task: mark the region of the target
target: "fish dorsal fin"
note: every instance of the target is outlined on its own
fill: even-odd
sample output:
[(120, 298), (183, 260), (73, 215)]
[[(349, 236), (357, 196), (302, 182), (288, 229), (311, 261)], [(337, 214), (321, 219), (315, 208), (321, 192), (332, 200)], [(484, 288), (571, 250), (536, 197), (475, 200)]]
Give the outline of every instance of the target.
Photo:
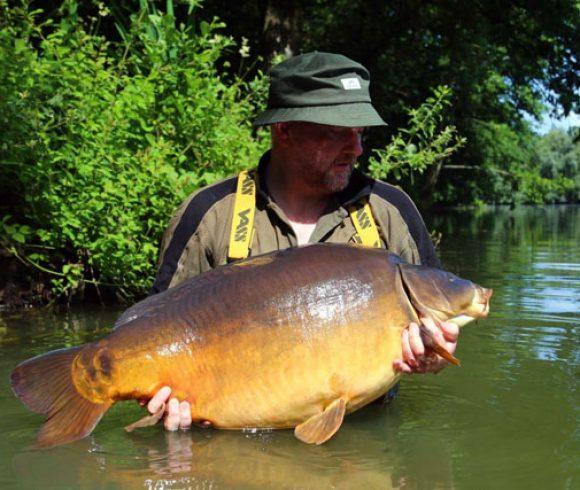
[(313, 416), (306, 421), (296, 427), (294, 433), (297, 438), (306, 443), (319, 445), (330, 439), (339, 429), (343, 421), (346, 409), (346, 401), (342, 398), (334, 400), (323, 412)]

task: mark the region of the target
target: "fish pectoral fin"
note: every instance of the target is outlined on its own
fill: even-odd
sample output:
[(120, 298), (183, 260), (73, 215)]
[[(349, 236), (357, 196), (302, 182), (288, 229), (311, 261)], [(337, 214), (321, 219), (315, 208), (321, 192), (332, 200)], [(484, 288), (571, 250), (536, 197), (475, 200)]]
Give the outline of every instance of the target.
[(441, 357), (443, 358), (450, 363), (456, 366), (461, 367), (461, 363), (459, 360), (443, 347), (438, 345), (439, 344), (436, 344), (432, 347), (431, 347), (433, 351)]
[(146, 416), (131, 424), (126, 426), (125, 429), (128, 433), (138, 428), (148, 427), (157, 424), (162, 417), (165, 411), (165, 403), (156, 413)]
[(324, 411), (310, 418), (296, 427), (294, 433), (297, 438), (302, 441), (309, 444), (315, 444), (319, 445), (330, 439), (339, 429), (343, 421), (346, 410), (346, 401), (342, 398), (338, 398), (331, 403)]
[(439, 345), (432, 332), (424, 326), (425, 325), (420, 324), (420, 329), (421, 337), (426, 347), (432, 350), (441, 357), (448, 361), (450, 363), (457, 366), (461, 366), (460, 361), (455, 357), (443, 346)]

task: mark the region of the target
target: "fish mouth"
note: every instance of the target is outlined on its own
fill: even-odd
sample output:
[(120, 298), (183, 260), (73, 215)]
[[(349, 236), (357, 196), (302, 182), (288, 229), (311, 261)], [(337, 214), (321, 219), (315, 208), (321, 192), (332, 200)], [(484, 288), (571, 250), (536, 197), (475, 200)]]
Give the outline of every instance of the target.
[(477, 319), (476, 318), (476, 317), (468, 315), (463, 314), (455, 317), (450, 318), (446, 321), (448, 321), (455, 324), (459, 327), (462, 327), (471, 322)]
[(461, 327), (475, 320), (487, 317), (490, 310), (489, 301), (494, 291), (491, 289), (481, 287), (477, 287), (474, 300), (472, 305), (466, 313), (447, 319), (449, 321), (454, 323)]
[(481, 312), (478, 316), (484, 318), (488, 316), (490, 309), (489, 303), (491, 298), (493, 294), (493, 289), (489, 288), (482, 288), (478, 290), (478, 299), (477, 303), (481, 306)]

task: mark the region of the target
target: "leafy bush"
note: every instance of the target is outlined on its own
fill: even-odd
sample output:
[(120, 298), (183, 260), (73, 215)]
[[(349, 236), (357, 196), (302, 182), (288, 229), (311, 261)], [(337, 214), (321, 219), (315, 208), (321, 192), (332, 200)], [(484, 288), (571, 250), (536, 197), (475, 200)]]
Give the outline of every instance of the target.
[[(12, 214), (2, 220), (3, 240), (22, 260), (52, 274), (55, 292), (71, 294), (86, 283), (113, 285), (124, 299), (143, 294), (151, 284), (160, 237), (173, 210), (193, 189), (254, 165), (268, 142), (262, 137), (252, 138), (251, 116), (263, 100), (265, 82), (262, 76), (246, 83), (241, 77), (228, 84), (216, 69), (221, 55), (235, 44), (218, 31), (224, 26), (216, 20), (195, 26), (176, 25), (170, 0), (164, 14), (142, 0), (140, 11), (131, 18), (129, 29), (120, 29), (124, 41), (113, 44), (96, 34), (95, 19), (87, 22), (77, 16), (75, 2), (67, 1), (61, 7), (58, 17), (41, 21), (41, 11), (31, 11), (25, 1), (18, 7), (9, 7), (5, 0), (0, 0), (0, 174), (3, 194), (7, 195)], [(104, 6), (100, 15), (109, 14)]]
[(577, 187), (573, 179), (561, 176), (551, 179), (543, 177), (536, 171), (522, 170), (516, 174), (518, 183), (515, 201), (532, 204), (536, 204), (566, 202), (577, 192)]
[(520, 203), (537, 204), (559, 202), (577, 202), (580, 186), (577, 160), (578, 150), (571, 138), (564, 133), (558, 134), (550, 134), (540, 137), (532, 133), (527, 126), (520, 127), (516, 130), (505, 124), (489, 122), (478, 122), (477, 141), (484, 149), (485, 160), (480, 170), (480, 184), (474, 195), (487, 203)]
[(446, 107), (450, 106), (451, 91), (448, 87), (440, 86), (433, 90), (433, 95), (416, 109), (408, 109), (409, 122), (408, 127), (399, 129), (390, 142), (385, 148), (376, 149), (369, 161), (369, 169), (372, 177), (384, 179), (392, 177), (397, 180), (414, 173), (421, 174), (427, 170), (431, 165), (442, 162), (464, 145), (466, 140), (458, 135), (455, 127), (451, 125), (442, 127), (444, 120), (444, 112)]
[(544, 178), (557, 182), (556, 189), (552, 189), (545, 200), (549, 202), (580, 202), (580, 147), (579, 128), (570, 128), (567, 132), (560, 130), (553, 130), (538, 139), (535, 144), (540, 176)]

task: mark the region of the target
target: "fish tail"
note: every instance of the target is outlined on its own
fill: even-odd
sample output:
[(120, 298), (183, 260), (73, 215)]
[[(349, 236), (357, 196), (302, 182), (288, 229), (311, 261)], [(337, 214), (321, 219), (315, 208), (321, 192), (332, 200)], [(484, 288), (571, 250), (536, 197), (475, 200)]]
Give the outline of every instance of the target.
[(35, 447), (42, 448), (60, 445), (80, 439), (90, 434), (103, 415), (113, 403), (105, 403), (97, 404), (85, 398), (77, 391), (72, 378), (72, 363), (83, 346), (73, 348), (56, 350), (28, 360), (17, 366), (11, 374), (11, 387), (16, 396), (31, 410), (47, 416), (47, 420), (41, 428), (37, 436)]

